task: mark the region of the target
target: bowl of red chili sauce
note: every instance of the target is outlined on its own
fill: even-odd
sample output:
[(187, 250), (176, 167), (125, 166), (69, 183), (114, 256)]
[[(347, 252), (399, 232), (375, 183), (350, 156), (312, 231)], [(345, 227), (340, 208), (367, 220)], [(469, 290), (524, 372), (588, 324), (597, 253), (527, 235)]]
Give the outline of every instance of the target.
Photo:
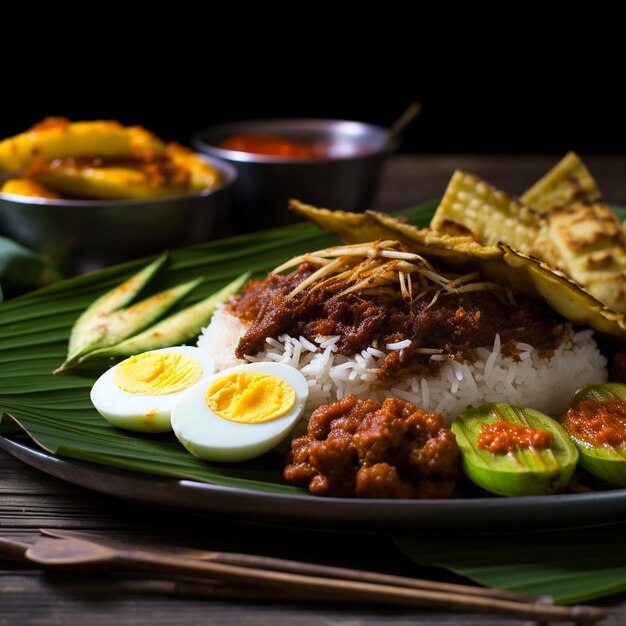
[(358, 212), (373, 208), (386, 159), (396, 146), (389, 138), (388, 128), (356, 121), (324, 119), (300, 119), (294, 118), (239, 121), (206, 128), (196, 133), (192, 139), (192, 144), (198, 151), (228, 162), (236, 169), (238, 174), (231, 211), (231, 225), (236, 232), (246, 232), (295, 222), (301, 219), (288, 209), (288, 200), (295, 198), (309, 204), (327, 208)]

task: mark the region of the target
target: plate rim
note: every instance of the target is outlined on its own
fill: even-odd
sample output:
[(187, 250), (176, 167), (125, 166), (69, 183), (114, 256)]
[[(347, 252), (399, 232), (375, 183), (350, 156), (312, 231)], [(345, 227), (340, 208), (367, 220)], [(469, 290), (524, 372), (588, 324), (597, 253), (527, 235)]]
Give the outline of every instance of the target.
[(419, 500), (405, 500), (341, 498), (322, 498), (314, 495), (276, 493), (148, 474), (62, 457), (0, 435), (0, 449), (17, 459), (45, 473), (75, 485), (141, 504), (178, 509), (193, 513), (259, 523), (266, 523), (306, 528), (386, 532), (411, 530), (487, 532), (506, 525), (508, 531), (532, 531), (562, 528), (596, 526), (600, 523), (616, 523), (626, 519), (626, 489), (613, 489), (576, 494), (559, 494), (508, 498), (493, 496), (486, 497)]
[[(327, 498), (306, 494), (289, 494), (175, 478), (118, 468), (100, 463), (91, 463), (50, 453), (30, 440), (30, 446), (0, 435), (0, 449), (37, 469), (71, 483), (115, 496), (147, 504), (176, 506), (197, 512), (239, 519), (253, 517), (253, 521), (295, 524), (304, 527), (313, 523), (314, 527), (347, 528), (365, 530), (428, 529), (458, 529), (458, 519), (451, 523), (447, 517), (449, 513), (462, 515), (464, 530), (484, 530), (499, 526), (504, 518), (510, 527), (536, 530), (575, 524), (587, 526), (599, 524), (600, 519), (619, 521), (626, 519), (626, 489), (612, 489), (576, 494), (561, 494), (507, 498), (493, 496), (461, 499), (407, 500)], [(186, 494), (209, 496), (207, 501), (192, 503), (185, 499)], [(236, 500), (255, 503), (255, 509), (251, 511)], [(407, 209), (430, 208), (432, 200)], [(132, 486), (145, 490), (137, 494)], [(626, 208), (613, 207), (618, 211), (626, 212)], [(110, 487), (111, 480), (117, 485), (115, 489)], [(113, 268), (104, 268), (103, 273)]]

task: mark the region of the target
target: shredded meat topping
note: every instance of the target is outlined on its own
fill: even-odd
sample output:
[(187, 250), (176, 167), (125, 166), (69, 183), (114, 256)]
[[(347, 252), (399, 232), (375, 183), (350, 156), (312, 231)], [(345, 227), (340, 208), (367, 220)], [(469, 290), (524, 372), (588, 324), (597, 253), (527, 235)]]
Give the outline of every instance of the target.
[(320, 407), (314, 411), (309, 422), (307, 435), (293, 440), (284, 476), (288, 482), (308, 487), (313, 494), (327, 496), (377, 498), (446, 498), (456, 495), (461, 475), (459, 451), (453, 433), (444, 427), (441, 415), (418, 410), (413, 404), (399, 399), (386, 399), (381, 406), (370, 400), (359, 401), (353, 394), (338, 402)]
[(400, 350), (390, 351), (378, 373), (380, 379), (389, 378), (400, 370), (409, 370), (436, 375), (444, 361), (430, 359), (430, 354), (420, 353), (425, 347), (447, 357), (463, 361), (475, 361), (475, 348), (493, 345), (496, 333), (500, 335), (503, 355), (516, 358), (519, 353), (516, 347), (518, 342), (528, 343), (548, 356), (562, 342), (568, 327), (547, 305), (524, 297), (517, 298), (515, 307), (506, 303), (489, 291), (472, 291), (464, 293), (443, 293), (433, 302), (432, 293), (408, 302), (401, 297), (383, 299), (356, 293), (338, 295), (330, 289), (305, 290), (292, 297), (288, 297), (291, 291), (314, 271), (315, 267), (305, 262), (289, 275), (271, 275), (263, 281), (250, 281), (239, 298), (230, 305), (230, 310), (251, 327), (240, 341), (236, 351), (238, 359), (262, 351), (266, 337), (277, 337), (283, 333), (313, 341), (320, 335), (339, 335), (338, 352), (350, 357), (371, 346), (384, 349), (387, 344), (410, 339), (412, 344)]

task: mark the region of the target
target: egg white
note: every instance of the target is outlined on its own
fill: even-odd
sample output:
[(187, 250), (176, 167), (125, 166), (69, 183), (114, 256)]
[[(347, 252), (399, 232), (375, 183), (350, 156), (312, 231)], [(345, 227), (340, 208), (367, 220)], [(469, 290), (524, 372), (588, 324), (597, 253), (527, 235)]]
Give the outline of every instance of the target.
[[(90, 395), (91, 401), (100, 414), (113, 425), (131, 431), (150, 433), (160, 433), (167, 432), (172, 430), (170, 419), (171, 410), (178, 399), (191, 388), (168, 394), (158, 395), (148, 395), (128, 393), (115, 385), (113, 378), (118, 364), (101, 375), (92, 387)], [(183, 353), (197, 360), (202, 365), (202, 374), (198, 382), (212, 375), (215, 370), (214, 361), (208, 354), (196, 347), (190, 346), (177, 346), (149, 351), (158, 353), (163, 352), (175, 354)]]
[[(223, 462), (236, 462), (248, 460), (260, 456), (275, 447), (286, 438), (302, 414), (307, 400), (309, 391), (306, 379), (299, 371), (288, 365), (270, 362), (261, 362), (238, 366), (224, 370), (202, 381), (182, 394), (172, 410), (171, 421), (174, 432), (181, 443), (191, 454), (205, 460)], [(296, 396), (294, 405), (285, 415), (268, 422), (251, 424), (235, 422), (219, 417), (207, 406), (205, 398), (208, 389), (215, 380), (229, 374), (254, 370), (279, 377), (294, 388)]]

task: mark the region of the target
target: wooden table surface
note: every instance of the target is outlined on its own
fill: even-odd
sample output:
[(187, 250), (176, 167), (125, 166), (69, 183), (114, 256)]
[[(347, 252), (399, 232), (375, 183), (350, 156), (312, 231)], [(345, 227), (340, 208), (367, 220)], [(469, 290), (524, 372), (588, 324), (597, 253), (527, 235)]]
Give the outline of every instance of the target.
[[(319, 532), (242, 523), (140, 505), (80, 488), (43, 474), (0, 452), (0, 537), (31, 542), (38, 536), (38, 529), (46, 527), (97, 531), (118, 538), (266, 555), (458, 582), (467, 582), (443, 570), (418, 568), (396, 549), (386, 534)], [(156, 626), (214, 624), (229, 626), (272, 624), (278, 626), (353, 626), (358, 624), (398, 626), (428, 624), (463, 626), (520, 625), (530, 622), (484, 614), (478, 615), (352, 605), (288, 603), (278, 592), (270, 601), (210, 600), (176, 595), (163, 588), (160, 594), (128, 584), (120, 578), (48, 573), (0, 561), (0, 626), (31, 625), (127, 626), (137, 624)], [(519, 194), (555, 162), (558, 156), (538, 156), (398, 155), (392, 159), (386, 171), (377, 207), (390, 210), (440, 197), (454, 168), (462, 168), (482, 176), (511, 193)], [(608, 202), (626, 207), (626, 156), (584, 156)], [(608, 617), (600, 623), (604, 626), (626, 624), (626, 594), (592, 603), (608, 608)]]

